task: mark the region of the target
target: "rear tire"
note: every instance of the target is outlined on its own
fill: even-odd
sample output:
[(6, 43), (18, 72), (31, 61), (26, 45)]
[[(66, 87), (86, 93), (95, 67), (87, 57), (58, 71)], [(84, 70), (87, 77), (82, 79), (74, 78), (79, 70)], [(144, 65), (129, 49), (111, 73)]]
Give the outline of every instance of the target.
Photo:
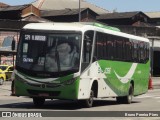
[(34, 106), (37, 107), (42, 107), (44, 105), (45, 99), (43, 98), (34, 97), (33, 100)]
[(134, 92), (133, 86), (134, 85), (130, 84), (130, 89), (129, 87), (128, 95), (123, 97), (116, 97), (117, 101), (117, 103), (118, 103), (122, 104), (120, 103), (129, 104), (133, 101), (132, 100)]
[(134, 91), (132, 84), (130, 84), (130, 87), (128, 93), (129, 93), (127, 97), (126, 95), (124, 98), (124, 102), (127, 104), (130, 104), (132, 102)]
[(124, 97), (116, 97), (116, 100), (118, 104), (122, 104), (124, 101)]

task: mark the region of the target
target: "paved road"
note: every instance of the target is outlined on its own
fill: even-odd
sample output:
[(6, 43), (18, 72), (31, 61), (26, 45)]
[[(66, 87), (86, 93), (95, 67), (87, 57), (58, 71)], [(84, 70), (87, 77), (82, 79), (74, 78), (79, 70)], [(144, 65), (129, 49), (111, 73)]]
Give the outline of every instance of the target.
[(44, 107), (39, 109), (34, 107), (33, 103), (31, 98), (23, 97), (17, 97), (6, 95), (1, 96), (0, 101), (0, 111), (11, 110), (26, 110), (30, 109), (30, 111), (44, 110), (48, 111), (47, 110), (57, 111), (57, 110), (61, 111), (65, 110), (70, 111), (70, 110), (83, 111), (149, 111), (147, 110), (156, 111), (160, 111), (160, 90), (158, 89), (154, 89), (156, 90), (149, 90), (148, 93), (140, 96), (138, 96), (133, 99), (133, 103), (128, 105), (129, 104), (117, 104), (115, 99), (114, 98), (100, 99), (95, 100), (93, 108), (83, 108), (79, 103), (75, 101), (57, 100), (47, 100), (45, 103)]
[[(31, 111), (29, 112), (36, 111), (69, 111), (73, 112), (78, 111), (88, 112), (93, 111), (126, 111), (126, 112), (133, 111), (160, 111), (160, 89), (156, 89), (150, 90), (146, 94), (139, 96), (135, 97), (132, 104), (117, 104), (115, 99), (113, 98), (101, 99), (95, 100), (94, 105), (94, 107), (90, 108), (83, 108), (78, 102), (74, 101), (54, 100), (47, 100), (44, 105), (43, 108), (35, 108), (32, 102), (32, 100), (31, 98), (23, 97), (18, 97), (10, 96), (10, 82), (8, 82), (4, 85), (0, 86), (0, 111)], [(138, 119), (147, 120), (153, 119), (154, 120), (159, 120), (160, 118), (160, 114), (158, 114), (158, 117), (153, 117), (149, 118), (143, 117), (138, 118)], [(127, 117), (122, 119), (127, 120), (136, 119), (133, 117), (129, 118)], [(76, 120), (86, 119), (88, 120), (88, 118), (84, 118), (80, 117), (81, 118), (76, 118)], [(119, 118), (110, 118), (110, 120), (119, 120)], [(64, 119), (66, 120), (70, 118), (68, 118), (64, 117), (60, 119)], [(99, 117), (103, 120), (104, 119), (106, 120), (106, 118)], [(117, 112), (114, 114), (116, 115), (118, 113)], [(92, 118), (93, 120), (96, 118)], [(83, 112), (82, 117), (84, 114)]]

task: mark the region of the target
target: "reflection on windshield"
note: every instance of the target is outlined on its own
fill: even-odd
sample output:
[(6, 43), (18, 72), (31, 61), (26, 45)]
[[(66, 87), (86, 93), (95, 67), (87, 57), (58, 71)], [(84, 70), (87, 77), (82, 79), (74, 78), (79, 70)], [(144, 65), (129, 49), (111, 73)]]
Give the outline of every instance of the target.
[(79, 34), (50, 34), (45, 36), (39, 35), (32, 35), (33, 33), (31, 35), (29, 34), (25, 34), (24, 37), (21, 38), (24, 40), (19, 43), (21, 44), (18, 53), (18, 59), (17, 66), (19, 66), (29, 70), (41, 72), (61, 72), (70, 70), (71, 71), (78, 71), (79, 67), (80, 55), (80, 40), (81, 35)]
[(71, 67), (70, 63), (71, 55), (69, 53), (71, 50), (71, 48), (69, 44), (67, 43), (63, 43), (59, 45), (55, 48), (52, 48), (50, 52), (49, 51), (49, 55), (48, 53), (46, 57), (46, 63), (45, 61), (46, 65), (45, 66), (46, 70), (51, 71), (57, 71), (57, 69), (60, 69), (65, 70), (65, 66), (66, 68), (69, 67), (67, 68)]

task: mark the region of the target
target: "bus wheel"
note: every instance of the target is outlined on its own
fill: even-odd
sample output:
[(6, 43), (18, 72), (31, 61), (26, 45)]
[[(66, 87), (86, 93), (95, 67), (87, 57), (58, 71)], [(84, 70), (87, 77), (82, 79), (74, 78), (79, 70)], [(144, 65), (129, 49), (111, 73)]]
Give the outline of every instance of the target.
[(4, 79), (2, 78), (0, 78), (0, 85), (3, 85), (4, 81)]
[(45, 99), (43, 98), (34, 97), (33, 100), (33, 102), (36, 107), (40, 107), (44, 105)]
[(130, 89), (129, 87), (128, 95), (124, 97), (124, 101), (126, 104), (130, 104), (132, 101), (133, 96), (134, 92), (133, 86), (134, 85), (130, 84)]
[(120, 103), (129, 104), (132, 102), (133, 94), (134, 90), (132, 84), (131, 84), (129, 89), (128, 94), (127, 96), (120, 97), (116, 97), (117, 101), (117, 103), (118, 103), (122, 104)]
[(88, 108), (92, 107), (93, 106), (93, 102), (94, 92), (95, 91), (91, 90), (89, 99), (85, 100), (84, 101), (84, 105)]
[(120, 104), (124, 102), (124, 97), (116, 97), (117, 103)]

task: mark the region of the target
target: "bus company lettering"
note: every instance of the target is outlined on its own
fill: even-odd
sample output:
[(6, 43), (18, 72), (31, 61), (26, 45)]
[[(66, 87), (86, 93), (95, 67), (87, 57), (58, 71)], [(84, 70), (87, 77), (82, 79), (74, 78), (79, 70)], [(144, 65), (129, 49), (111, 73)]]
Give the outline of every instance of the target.
[(107, 74), (111, 74), (111, 68), (105, 68), (104, 73)]
[(111, 74), (111, 68), (105, 68), (104, 71), (100, 68), (98, 69), (98, 73)]

